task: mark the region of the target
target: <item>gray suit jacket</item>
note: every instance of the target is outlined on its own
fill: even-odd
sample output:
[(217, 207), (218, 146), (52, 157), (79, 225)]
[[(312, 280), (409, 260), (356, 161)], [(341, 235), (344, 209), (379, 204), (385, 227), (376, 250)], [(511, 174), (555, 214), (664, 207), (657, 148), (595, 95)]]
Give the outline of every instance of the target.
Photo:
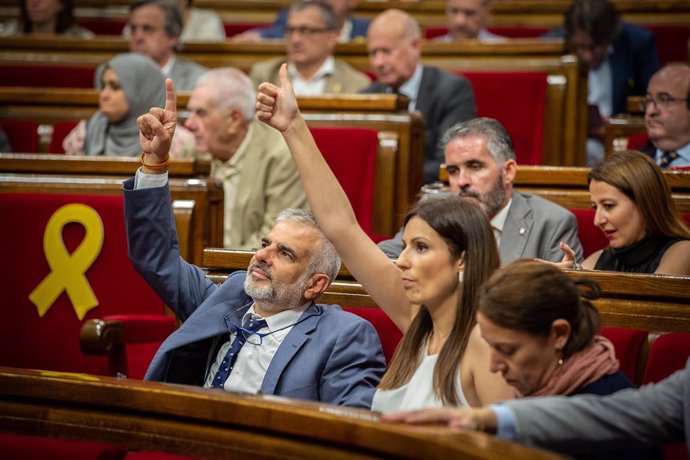
[(586, 395), (567, 397), (528, 398), (503, 402), (515, 413), (519, 441), (527, 444), (536, 445), (570, 454), (608, 450), (621, 447), (634, 440), (652, 444), (685, 441), (690, 448), (690, 359), (686, 367), (657, 384), (644, 386), (639, 389), (627, 389), (608, 396)]
[[(338, 94), (357, 93), (367, 86), (371, 83), (370, 79), (363, 73), (355, 69), (345, 62), (335, 58), (334, 67), (334, 72), (327, 77), (323, 94)], [(280, 86), (279, 73), (280, 66), (286, 61), (286, 57), (281, 57), (255, 63), (252, 67), (249, 75), (256, 87), (263, 82), (270, 82), (276, 85)]]
[[(500, 239), (499, 253), (502, 266), (519, 258), (537, 258), (558, 263), (562, 259), (563, 254), (559, 246), (561, 240), (567, 244), (576, 252), (577, 260), (582, 262), (583, 256), (582, 248), (578, 236), (578, 227), (576, 218), (572, 213), (560, 206), (539, 196), (513, 191), (512, 200)], [(402, 229), (391, 239), (377, 243), (387, 256), (391, 258), (397, 258), (402, 251)]]
[(194, 88), (199, 77), (205, 73), (208, 69), (190, 60), (177, 56), (171, 69), (169, 76), (173, 81), (176, 91), (192, 91)]
[[(470, 82), (464, 77), (446, 72), (436, 67), (424, 66), (421, 82), (416, 101), (416, 110), (422, 113), (425, 124), (425, 144), (424, 183), (432, 183), (438, 179), (439, 167), (444, 160), (444, 150), (439, 144), (442, 137), (448, 129), (456, 123), (468, 120), (476, 117), (476, 109), (473, 90)], [(391, 93), (391, 88), (380, 82), (375, 82), (362, 92), (367, 93)]]
[[(237, 324), (253, 301), (243, 291), (244, 272), (234, 273), (221, 285), (210, 282), (201, 269), (184, 261), (180, 256), (167, 186), (133, 191), (134, 179), (124, 183), (125, 207), (125, 222), (128, 240), (129, 257), (135, 268), (164, 301), (184, 322), (181, 327), (165, 340), (151, 362), (145, 378), (151, 380), (198, 385), (203, 385), (206, 372), (221, 342), (227, 339), (229, 330), (224, 318), (229, 315)], [(268, 367), (260, 391), (265, 394), (274, 394), (292, 398), (369, 408), (377, 385), (386, 367), (379, 338), (372, 325), (359, 317), (343, 311), (339, 307), (311, 304), (282, 342)]]

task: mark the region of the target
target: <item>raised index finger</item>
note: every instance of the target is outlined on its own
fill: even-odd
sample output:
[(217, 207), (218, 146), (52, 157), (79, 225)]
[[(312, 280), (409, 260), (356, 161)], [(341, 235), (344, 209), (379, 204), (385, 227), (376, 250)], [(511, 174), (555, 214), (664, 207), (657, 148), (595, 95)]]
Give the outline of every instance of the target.
[(165, 111), (169, 111), (175, 113), (176, 113), (176, 95), (174, 86), (173, 82), (170, 78), (166, 78), (165, 82), (166, 92), (166, 96)]

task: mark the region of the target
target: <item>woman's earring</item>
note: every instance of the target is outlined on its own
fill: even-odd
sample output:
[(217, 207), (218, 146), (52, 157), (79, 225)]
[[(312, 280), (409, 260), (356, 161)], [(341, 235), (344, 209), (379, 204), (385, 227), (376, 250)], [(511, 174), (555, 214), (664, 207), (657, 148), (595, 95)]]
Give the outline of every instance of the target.
[(464, 271), (462, 270), (461, 269), (458, 273), (458, 279), (460, 283), (463, 283), (464, 281)]

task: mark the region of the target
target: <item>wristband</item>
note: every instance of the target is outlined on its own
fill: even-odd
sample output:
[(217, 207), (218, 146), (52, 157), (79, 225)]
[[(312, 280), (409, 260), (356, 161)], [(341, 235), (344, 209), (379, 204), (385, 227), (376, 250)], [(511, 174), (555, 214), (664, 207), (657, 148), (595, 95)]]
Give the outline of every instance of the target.
[(163, 163), (153, 164), (149, 164), (145, 163), (144, 158), (145, 152), (142, 152), (141, 157), (141, 162), (144, 167), (151, 170), (161, 170), (167, 167), (169, 163), (170, 157), (167, 158)]

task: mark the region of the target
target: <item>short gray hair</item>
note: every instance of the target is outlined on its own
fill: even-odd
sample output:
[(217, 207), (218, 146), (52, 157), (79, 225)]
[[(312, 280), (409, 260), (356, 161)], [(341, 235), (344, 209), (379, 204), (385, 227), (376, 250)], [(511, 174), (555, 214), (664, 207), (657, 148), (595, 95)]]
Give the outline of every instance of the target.
[(458, 138), (462, 138), (474, 136), (482, 136), (487, 139), (488, 149), (498, 164), (502, 164), (509, 160), (516, 160), (511, 137), (500, 122), (491, 118), (476, 118), (467, 121), (458, 123), (449, 128), (442, 137), (441, 144), (444, 150), (449, 143)]
[(165, 30), (167, 35), (171, 37), (180, 36), (183, 28), (182, 15), (180, 7), (176, 0), (135, 0), (129, 7), (129, 12), (130, 14), (138, 8), (148, 5), (156, 5), (165, 13)]
[(275, 223), (292, 222), (307, 226), (313, 229), (317, 234), (319, 241), (319, 246), (315, 248), (306, 270), (308, 277), (318, 273), (326, 274), (330, 278), (331, 282), (335, 280), (340, 269), (341, 263), (340, 257), (332, 243), (323, 233), (319, 227), (314, 215), (310, 211), (294, 208), (289, 208), (280, 212), (275, 219)]
[(223, 115), (228, 115), (232, 109), (238, 109), (242, 114), (246, 122), (254, 119), (255, 114), (256, 94), (253, 83), (246, 74), (238, 69), (231, 67), (223, 67), (209, 70), (200, 77), (195, 87), (207, 85), (214, 85), (214, 102), (216, 106)]
[(314, 7), (318, 9), (322, 20), (326, 29), (333, 30), (338, 29), (338, 19), (330, 5), (310, 0), (301, 0), (291, 5), (289, 11), (292, 12), (300, 12), (310, 7)]

